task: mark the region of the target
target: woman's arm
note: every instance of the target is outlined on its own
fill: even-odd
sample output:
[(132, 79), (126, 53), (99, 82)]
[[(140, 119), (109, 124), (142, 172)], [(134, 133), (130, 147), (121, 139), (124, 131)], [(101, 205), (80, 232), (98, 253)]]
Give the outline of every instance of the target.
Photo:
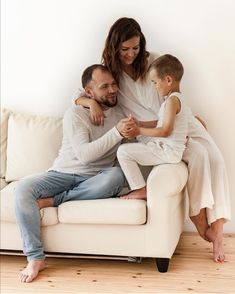
[(85, 96), (83, 96), (76, 98), (74, 101), (76, 105), (81, 105), (90, 109), (90, 117), (92, 124), (97, 125), (103, 125), (104, 123), (104, 118), (105, 116), (103, 111), (101, 107), (96, 100), (93, 99)]

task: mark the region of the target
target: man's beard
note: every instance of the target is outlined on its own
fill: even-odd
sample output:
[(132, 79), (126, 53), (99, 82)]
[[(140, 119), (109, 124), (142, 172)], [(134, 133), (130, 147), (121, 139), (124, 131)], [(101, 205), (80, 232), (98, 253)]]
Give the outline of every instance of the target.
[(102, 104), (110, 108), (115, 107), (117, 104), (117, 98), (116, 100), (112, 102), (108, 101), (107, 101), (103, 103)]
[(106, 96), (106, 99), (101, 99), (103, 100), (107, 100), (105, 101), (100, 102), (105, 106), (109, 107), (110, 108), (115, 107), (117, 104), (117, 97), (116, 95), (112, 95), (114, 96), (110, 96), (108, 99)]

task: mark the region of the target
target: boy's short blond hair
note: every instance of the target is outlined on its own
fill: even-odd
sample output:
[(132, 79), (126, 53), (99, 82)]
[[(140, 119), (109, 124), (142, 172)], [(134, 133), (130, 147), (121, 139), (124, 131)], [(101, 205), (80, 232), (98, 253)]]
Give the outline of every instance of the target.
[(157, 76), (161, 79), (168, 75), (173, 76), (176, 81), (180, 81), (183, 75), (184, 71), (183, 65), (181, 63), (176, 57), (169, 54), (165, 54), (154, 60), (150, 66), (150, 70), (156, 70), (157, 74)]

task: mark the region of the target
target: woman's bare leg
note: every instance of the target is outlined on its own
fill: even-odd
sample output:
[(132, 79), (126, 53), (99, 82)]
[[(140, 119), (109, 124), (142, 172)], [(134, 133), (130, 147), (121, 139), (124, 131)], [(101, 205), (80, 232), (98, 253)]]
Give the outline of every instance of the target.
[(210, 228), (209, 227), (206, 214), (206, 209), (204, 208), (202, 209), (201, 209), (199, 214), (195, 216), (191, 216), (190, 218), (191, 220), (194, 224), (195, 225), (200, 236), (207, 241), (209, 241), (209, 240), (206, 235), (206, 231)]

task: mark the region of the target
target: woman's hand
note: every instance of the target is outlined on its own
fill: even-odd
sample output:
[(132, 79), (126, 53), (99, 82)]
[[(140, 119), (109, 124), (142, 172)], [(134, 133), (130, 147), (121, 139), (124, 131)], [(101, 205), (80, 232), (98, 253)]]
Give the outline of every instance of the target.
[(103, 111), (101, 107), (96, 101), (92, 99), (91, 101), (90, 108), (90, 117), (92, 124), (99, 126), (99, 125), (103, 126), (104, 124), (104, 120), (105, 116)]
[(195, 117), (203, 126), (207, 131), (207, 126), (205, 122), (206, 121), (203, 121), (200, 117), (196, 116)]

